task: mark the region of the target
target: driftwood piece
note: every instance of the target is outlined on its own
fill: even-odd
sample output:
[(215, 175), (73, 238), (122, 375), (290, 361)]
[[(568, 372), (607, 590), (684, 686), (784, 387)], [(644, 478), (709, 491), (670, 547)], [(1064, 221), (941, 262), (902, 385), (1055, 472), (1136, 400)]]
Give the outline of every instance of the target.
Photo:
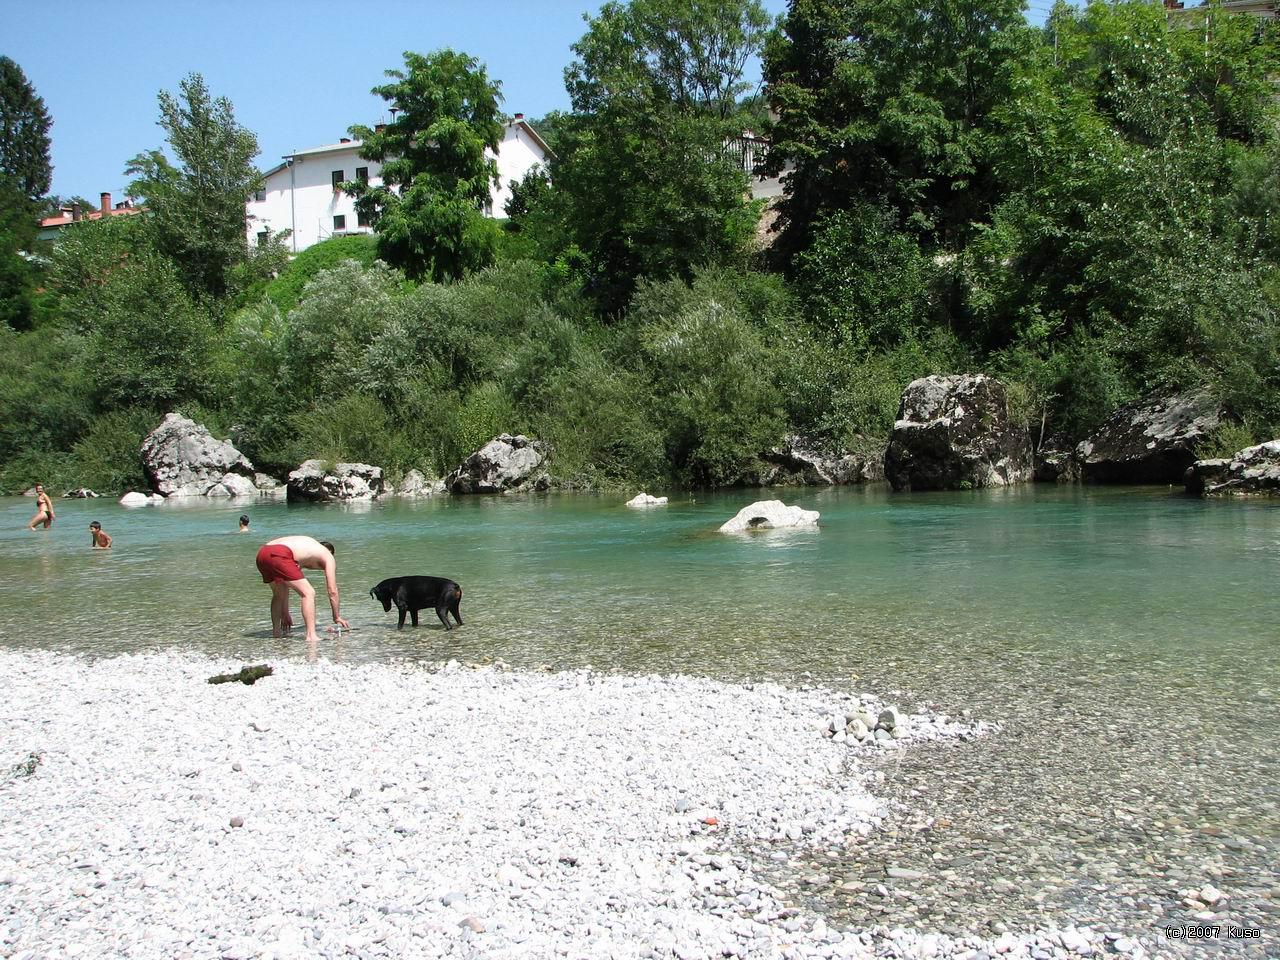
[(238, 681), (247, 685), (251, 685), (259, 679), (274, 674), (272, 669), (267, 663), (254, 666), (247, 666), (235, 673), (220, 674), (209, 678), (207, 682), (211, 684), (218, 684)]

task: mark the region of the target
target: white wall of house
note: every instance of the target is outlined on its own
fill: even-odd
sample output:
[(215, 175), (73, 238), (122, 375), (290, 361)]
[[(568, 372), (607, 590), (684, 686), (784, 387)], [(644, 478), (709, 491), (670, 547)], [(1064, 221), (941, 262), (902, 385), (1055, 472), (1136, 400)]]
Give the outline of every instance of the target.
[[(381, 185), (381, 164), (360, 158), (361, 142), (353, 140), (299, 151), (265, 174), (265, 189), (246, 203), (246, 238), (250, 244), (258, 243), (261, 234), (292, 230), (289, 246), (296, 253), (334, 235), (372, 232), (370, 227), (360, 225), (353, 198), (333, 188), (335, 173), (343, 180), (356, 180), (358, 169), (367, 168), (370, 185)], [(546, 152), (531, 127), (517, 119), (505, 125), (497, 155), (485, 151), (498, 162), (499, 184), (491, 189), (491, 202), (486, 211), (490, 216), (505, 217), (504, 206), (510, 196), (510, 181), (520, 181), (531, 167), (546, 162)]]

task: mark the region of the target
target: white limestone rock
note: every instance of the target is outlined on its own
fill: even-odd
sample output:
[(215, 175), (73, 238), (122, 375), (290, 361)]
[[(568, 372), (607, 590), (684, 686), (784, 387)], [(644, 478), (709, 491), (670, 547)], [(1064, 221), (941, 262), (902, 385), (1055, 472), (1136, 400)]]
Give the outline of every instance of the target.
[(756, 502), (740, 510), (735, 516), (720, 527), (718, 532), (727, 533), (735, 533), (753, 529), (766, 529), (816, 525), (820, 515), (818, 511), (805, 510), (797, 506), (789, 506), (778, 500), (770, 500)]

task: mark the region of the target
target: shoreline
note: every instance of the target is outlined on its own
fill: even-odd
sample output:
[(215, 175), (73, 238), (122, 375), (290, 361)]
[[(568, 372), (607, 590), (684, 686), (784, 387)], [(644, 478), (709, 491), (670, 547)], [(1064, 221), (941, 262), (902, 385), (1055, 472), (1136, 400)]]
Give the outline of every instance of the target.
[(410, 956), (455, 957), (897, 957), (1080, 956), (1110, 952), (1100, 931), (1027, 931), (989, 940), (896, 930), (839, 930), (783, 900), (744, 853), (746, 845), (773, 844), (775, 867), (790, 846), (833, 847), (879, 828), (890, 811), (875, 794), (868, 756), (980, 733), (980, 726), (916, 714), (901, 742), (870, 748), (826, 736), (829, 718), (848, 708), (881, 706), (875, 697), (677, 676), (512, 672), (493, 667), (307, 664), (285, 661), (254, 686), (204, 682), (231, 664), (190, 654), (144, 654), (89, 661), (62, 654), (0, 652), (0, 675), (13, 695), (2, 710), (0, 811), (9, 827), (0, 843), (0, 956), (244, 957)]

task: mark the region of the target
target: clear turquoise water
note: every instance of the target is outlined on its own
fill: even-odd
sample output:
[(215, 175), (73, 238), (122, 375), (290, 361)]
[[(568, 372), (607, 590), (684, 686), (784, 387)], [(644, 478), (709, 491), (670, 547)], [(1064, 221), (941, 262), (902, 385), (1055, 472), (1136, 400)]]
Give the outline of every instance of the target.
[[(976, 747), (927, 752), (897, 768), (900, 785), (931, 779), (935, 793), (953, 790), (959, 841), (992, 853), (965, 867), (975, 884), (1000, 874), (1050, 841), (1090, 851), (1082, 887), (1025, 906), (1087, 914), (1099, 907), (1086, 890), (1093, 863), (1161, 862), (1129, 878), (1137, 888), (1202, 877), (1209, 864), (1228, 872), (1217, 880), (1256, 921), (1276, 917), (1280, 774), (1280, 503), (1202, 502), (1159, 489), (1040, 488), (894, 496), (884, 488), (731, 493), (679, 498), (665, 509), (627, 510), (619, 497), (473, 498), (351, 506), (251, 505), (253, 534), (235, 533), (241, 505), (188, 503), (127, 510), (108, 500), (60, 502), (52, 531), (26, 532), (32, 500), (0, 500), (0, 644), (100, 655), (161, 647), (189, 648), (248, 661), (303, 655), (302, 643), (269, 638), (268, 591), (255, 573), (253, 555), (263, 540), (291, 532), (335, 541), (343, 609), (354, 630), (321, 643), (320, 654), (348, 661), (500, 657), (515, 665), (592, 666), (737, 678), (765, 677), (867, 687), (910, 706), (924, 701), (1006, 724), (1006, 733)], [(447, 634), (435, 623), (401, 633), (366, 591), (382, 577), (413, 573), (449, 576), (463, 583), (465, 628)], [(719, 536), (715, 528), (751, 500), (775, 495), (823, 513), (820, 529)], [(859, 853), (874, 862), (932, 857), (926, 843), (908, 837)], [(1146, 826), (1138, 840), (1104, 828), (1121, 807)], [(90, 551), (87, 523), (96, 518), (116, 540), (110, 553)], [(1062, 809), (1098, 811), (1098, 831), (1059, 821)], [(983, 840), (992, 818), (1011, 825)], [(1242, 851), (1222, 846), (1223, 836), (1244, 842)], [(855, 906), (828, 905), (864, 921)], [(1116, 883), (1105, 870), (1094, 877), (1103, 887)]]

